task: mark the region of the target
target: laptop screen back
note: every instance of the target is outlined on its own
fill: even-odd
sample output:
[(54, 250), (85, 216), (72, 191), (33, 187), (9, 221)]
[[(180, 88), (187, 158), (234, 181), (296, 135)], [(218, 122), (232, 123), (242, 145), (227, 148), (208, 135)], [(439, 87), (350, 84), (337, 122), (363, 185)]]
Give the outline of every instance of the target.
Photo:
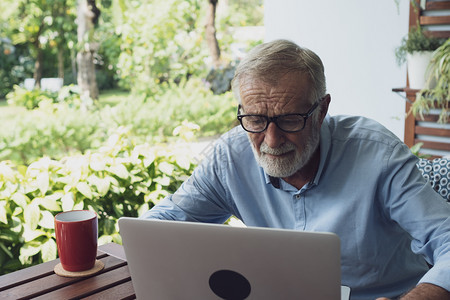
[(318, 300), (339, 299), (341, 294), (340, 281), (340, 242), (336, 235), (329, 233), (318, 233), (262, 228), (239, 228), (223, 225), (154, 220), (147, 220), (132, 218), (120, 218), (119, 223), (120, 231), (137, 299), (314, 299)]

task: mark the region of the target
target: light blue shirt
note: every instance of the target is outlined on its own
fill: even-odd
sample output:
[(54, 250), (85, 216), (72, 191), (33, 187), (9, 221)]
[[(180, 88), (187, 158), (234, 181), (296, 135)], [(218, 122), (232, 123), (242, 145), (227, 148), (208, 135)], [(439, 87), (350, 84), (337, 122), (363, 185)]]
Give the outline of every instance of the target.
[[(380, 296), (396, 297), (414, 287), (419, 281), (436, 284), (450, 291), (450, 206), (425, 180), (416, 166), (417, 159), (405, 145), (392, 133), (376, 122), (362, 117), (327, 116), (321, 128), (319, 169), (314, 179), (300, 190), (280, 179), (278, 187), (256, 162), (245, 131), (237, 127), (221, 137), (192, 175), (175, 194), (167, 197), (141, 217), (217, 223), (224, 223), (232, 214), (249, 226), (270, 227), (314, 231), (334, 232), (341, 238), (342, 284), (352, 288), (351, 299), (374, 299)], [(434, 266), (429, 270), (426, 262)]]

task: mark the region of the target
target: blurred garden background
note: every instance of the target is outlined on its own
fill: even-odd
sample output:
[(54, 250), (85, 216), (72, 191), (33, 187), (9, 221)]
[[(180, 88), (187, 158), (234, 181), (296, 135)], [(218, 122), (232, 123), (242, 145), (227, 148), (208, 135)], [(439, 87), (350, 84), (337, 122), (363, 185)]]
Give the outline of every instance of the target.
[(57, 257), (53, 220), (54, 214), (71, 209), (88, 209), (96, 211), (99, 216), (99, 243), (120, 242), (116, 221), (120, 216), (137, 216), (147, 210), (169, 193), (174, 192), (190, 174), (202, 155), (192, 149), (192, 143), (202, 139), (212, 140), (237, 124), (235, 120), (237, 105), (229, 89), (235, 66), (246, 51), (262, 41), (263, 0), (2, 0), (0, 17), (0, 275)]

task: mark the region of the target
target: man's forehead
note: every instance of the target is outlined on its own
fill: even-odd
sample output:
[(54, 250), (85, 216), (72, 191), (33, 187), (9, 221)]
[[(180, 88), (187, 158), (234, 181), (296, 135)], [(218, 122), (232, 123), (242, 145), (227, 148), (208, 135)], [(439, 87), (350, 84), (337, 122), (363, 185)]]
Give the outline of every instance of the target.
[(277, 83), (272, 83), (264, 80), (248, 77), (241, 81), (240, 88), (240, 95), (244, 109), (250, 108), (260, 110), (269, 109), (282, 110), (287, 107), (291, 107), (298, 110), (303, 107), (308, 108), (313, 101), (310, 96), (311, 94), (311, 86), (309, 78), (308, 76), (296, 74), (287, 74), (279, 79)]

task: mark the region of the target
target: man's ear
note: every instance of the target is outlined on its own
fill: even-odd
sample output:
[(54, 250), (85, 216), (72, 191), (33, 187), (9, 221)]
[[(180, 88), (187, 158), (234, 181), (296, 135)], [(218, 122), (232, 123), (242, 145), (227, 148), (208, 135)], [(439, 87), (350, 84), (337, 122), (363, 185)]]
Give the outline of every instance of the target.
[(320, 106), (320, 114), (319, 119), (320, 125), (321, 125), (324, 119), (327, 114), (329, 105), (331, 101), (331, 97), (330, 94), (326, 94), (322, 100), (321, 99)]

